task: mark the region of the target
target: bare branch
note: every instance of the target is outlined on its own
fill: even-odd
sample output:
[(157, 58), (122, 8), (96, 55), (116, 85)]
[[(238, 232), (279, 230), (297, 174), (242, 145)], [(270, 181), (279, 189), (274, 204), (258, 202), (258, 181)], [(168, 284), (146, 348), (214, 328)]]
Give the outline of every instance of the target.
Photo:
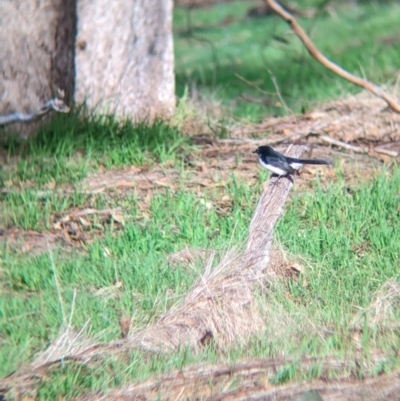
[(368, 81), (358, 77), (350, 73), (328, 59), (318, 50), (302, 28), (297, 22), (295, 18), (277, 2), (274, 0), (265, 0), (266, 4), (277, 14), (289, 24), (295, 33), (303, 43), (312, 57), (315, 59), (325, 67), (342, 78), (354, 84), (363, 88), (382, 99), (386, 102), (393, 111), (400, 113), (400, 106), (395, 99), (390, 96), (380, 87)]

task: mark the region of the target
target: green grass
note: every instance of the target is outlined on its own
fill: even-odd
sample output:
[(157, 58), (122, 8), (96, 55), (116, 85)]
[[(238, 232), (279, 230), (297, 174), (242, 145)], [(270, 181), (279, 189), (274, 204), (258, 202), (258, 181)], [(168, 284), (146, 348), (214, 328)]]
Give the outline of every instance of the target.
[[(146, 121), (135, 124), (129, 120), (119, 121), (112, 115), (104, 116), (86, 116), (83, 110), (77, 110), (67, 115), (55, 115), (49, 124), (43, 126), (37, 135), (24, 142), (16, 140), (10, 135), (3, 143), (6, 162), (0, 176), (0, 184), (12, 180), (16, 185), (20, 182), (33, 181), (36, 185), (42, 185), (53, 181), (57, 184), (67, 183), (72, 184), (84, 178), (89, 171), (98, 169), (101, 165), (106, 168), (127, 166), (131, 165), (150, 166), (155, 163), (163, 163), (169, 160), (173, 162), (179, 156), (179, 152), (188, 142), (181, 134), (178, 129), (161, 121), (156, 121), (148, 125)], [(14, 163), (15, 158), (18, 162)]]
[[(58, 115), (33, 138), (25, 142), (3, 139), (0, 186), (8, 189), (0, 194), (0, 227), (51, 232), (55, 221), (72, 210), (89, 207), (99, 210), (120, 207), (126, 223), (122, 227), (112, 220), (100, 222), (96, 216), (92, 219), (94, 240), (76, 250), (61, 243), (57, 249), (34, 257), (7, 247), (0, 247), (0, 378), (31, 361), (50, 344), (68, 324), (76, 332), (84, 328), (85, 334), (99, 342), (114, 340), (120, 337), (119, 319), (131, 317), (136, 330), (150, 324), (184, 296), (204, 270), (204, 262), (192, 265), (171, 263), (167, 256), (186, 248), (226, 251), (229, 247), (240, 247), (245, 239), (254, 207), (267, 176), (265, 171), (260, 171), (258, 183), (251, 186), (233, 174), (223, 189), (207, 189), (201, 194), (187, 191), (185, 183), (197, 174), (183, 163), (185, 154), (198, 151), (176, 127), (157, 121), (151, 125), (116, 121), (113, 116), (87, 117), (82, 109), (68, 115)], [(111, 359), (89, 367), (68, 363), (51, 371), (39, 388), (39, 398), (53, 400), (61, 395), (70, 398), (90, 390), (105, 390), (133, 380), (138, 381), (198, 362), (225, 361), (232, 364), (241, 357), (275, 357), (284, 355), (295, 360), (277, 373), (274, 383), (318, 377), (319, 369), (298, 374), (301, 356), (332, 356), (370, 366), (371, 355), (378, 349), (389, 356), (388, 362), (371, 368), (375, 374), (399, 367), (397, 355), (400, 344), (398, 328), (389, 324), (400, 319), (398, 302), (393, 301), (388, 310), (390, 316), (377, 323), (369, 307), (388, 282), (399, 283), (398, 256), (400, 252), (400, 211), (399, 206), (400, 170), (396, 166), (371, 180), (349, 187), (341, 178), (327, 186), (315, 181), (315, 190), (312, 194), (293, 195), (277, 228), (276, 239), (293, 254), (303, 256), (306, 269), (298, 281), (291, 279), (271, 285), (267, 294), (260, 294), (260, 302), (268, 307), (266, 332), (243, 346), (236, 346), (221, 353), (211, 347), (195, 355), (184, 349), (170, 356), (132, 352), (128, 361)], [(275, 76), (285, 101), (292, 110), (299, 111), (314, 102), (356, 90), (316, 65), (278, 19), (248, 20), (243, 18), (249, 3), (237, 2), (192, 12), (192, 22), (204, 27), (194, 29), (193, 34), (208, 41), (196, 40), (179, 31), (186, 28), (183, 10), (175, 10), (177, 92), (180, 96), (191, 81), (195, 81), (202, 95), (213, 95), (237, 116), (255, 121), (265, 116), (284, 114), (274, 94), (266, 105), (237, 100), (243, 94), (260, 99), (266, 97), (236, 78), (235, 73), (257, 83), (264, 91), (275, 92), (268, 70)], [(361, 67), (370, 78), (383, 82), (392, 77), (400, 65), (398, 43), (391, 47), (377, 46), (373, 38), (393, 35), (397, 28), (400, 9), (395, 3), (361, 4), (357, 15), (338, 10), (337, 18), (323, 13), (317, 19), (300, 21), (320, 48), (345, 67), (358, 73)], [(135, 191), (125, 194), (114, 192), (88, 195), (80, 193), (77, 184), (92, 171), (130, 166), (148, 167), (167, 164), (175, 166), (181, 173), (179, 191), (157, 191), (150, 201), (150, 210), (143, 214)], [(361, 352), (354, 338), (353, 324), (356, 315), (359, 321)], [(220, 198), (227, 195), (231, 206), (224, 214), (219, 209)], [(222, 28), (215, 25), (231, 14), (235, 23)], [(290, 41), (283, 46), (273, 35), (282, 35)], [(61, 191), (67, 186), (73, 190), (67, 194)]]
[[(397, 259), (400, 249), (400, 234), (397, 228), (400, 223), (400, 210), (398, 201), (400, 178), (400, 171), (396, 169), (393, 176), (383, 173), (370, 183), (349, 189), (344, 182), (329, 186), (326, 191), (318, 190), (315, 194), (295, 199), (279, 225), (277, 239), (294, 254), (300, 254), (313, 263), (305, 276), (307, 286), (303, 280), (290, 283), (291, 302), (287, 303), (289, 313), (303, 313), (313, 317), (313, 323), (319, 322), (320, 327), (333, 327), (334, 333), (325, 346), (327, 351), (331, 347), (338, 351), (344, 352), (349, 345), (343, 340), (348, 336), (354, 314), (366, 309), (373, 303), (377, 293), (388, 281), (399, 282), (399, 275)], [(376, 327), (370, 332), (364, 333), (366, 342), (374, 349), (397, 350), (400, 345), (398, 329), (390, 330), (384, 335), (385, 328)], [(308, 346), (314, 342), (308, 338), (303, 342), (307, 353), (311, 353), (314, 345)], [(400, 317), (398, 305), (392, 305), (395, 320)], [(371, 316), (365, 313), (366, 324)]]
[[(125, 215), (129, 216), (122, 233), (113, 231), (112, 225), (106, 226), (104, 238), (97, 240), (87, 248), (87, 254), (82, 255), (73, 251), (71, 256), (61, 249), (52, 256), (43, 254), (37, 257), (23, 256), (9, 249), (3, 251), (2, 270), (4, 274), (1, 284), (2, 301), (0, 331), (7, 339), (3, 345), (0, 360), (0, 376), (4, 375), (39, 350), (44, 348), (50, 337), (55, 337), (63, 322), (54, 275), (55, 268), (62, 290), (63, 310), (71, 311), (74, 291), (77, 291), (72, 322), (75, 328), (83, 327), (89, 320), (92, 333), (105, 332), (99, 339), (106, 341), (119, 335), (118, 319), (122, 316), (133, 316), (137, 325), (141, 326), (153, 320), (186, 293), (198, 275), (198, 271), (184, 265), (173, 266), (168, 263), (167, 256), (186, 247), (221, 249), (231, 240), (235, 242), (242, 240), (245, 224), (249, 217), (250, 209), (244, 214), (244, 205), (248, 198), (256, 195), (248, 192), (247, 188), (232, 181), (227, 190), (236, 199), (229, 216), (221, 218), (216, 207), (209, 211), (198, 197), (183, 191), (174, 194), (166, 193), (155, 196), (151, 202), (151, 219), (147, 220), (138, 214), (138, 203), (134, 197), (123, 197), (108, 202), (107, 207), (123, 207)], [(75, 205), (72, 199), (53, 196), (47, 207), (43, 207), (43, 200), (24, 194), (7, 194), (1, 203), (6, 217), (11, 216), (8, 226), (45, 231), (51, 229), (55, 214)], [(109, 298), (100, 295), (99, 290), (113, 286), (120, 280), (124, 286)], [(102, 207), (101, 199), (90, 203), (91, 207)], [(27, 315), (23, 320), (14, 317)], [(240, 229), (233, 232), (236, 223)], [(28, 198), (30, 207), (26, 207)]]
[[(315, 196), (295, 200), (282, 223), (287, 229), (280, 240), (295, 253), (300, 253), (322, 263), (327, 262), (325, 258), (329, 256), (330, 271), (319, 271), (318, 281), (314, 285), (318, 288), (324, 287), (326, 303), (330, 304), (340, 291), (342, 302), (361, 305), (371, 300), (359, 294), (354, 298), (354, 282), (370, 294), (387, 279), (396, 275), (397, 270), (396, 261), (399, 249), (397, 244), (400, 243), (400, 233), (397, 228), (400, 221), (398, 195), (400, 177), (397, 171), (391, 183), (384, 173), (371, 183), (358, 189), (349, 189), (342, 183), (328, 189), (326, 195), (319, 189)], [(379, 256), (379, 269), (377, 265), (376, 256)], [(320, 254), (325, 259), (319, 259)], [(347, 273), (350, 277), (346, 278)]]
[[(189, 13), (182, 9), (176, 9), (174, 15), (177, 96), (182, 96), (185, 87), (194, 83), (202, 96), (217, 99), (234, 116), (254, 121), (270, 116), (283, 115), (287, 113), (276, 93), (277, 91), (272, 79), (276, 78), (277, 85), (288, 108), (297, 114), (308, 109), (320, 101), (336, 98), (345, 94), (359, 92), (357, 88), (329, 72), (312, 59), (287, 25), (277, 17), (251, 19), (246, 17), (246, 12), (253, 4), (249, 2), (236, 2), (214, 6), (211, 13), (209, 9), (193, 10)], [(367, 77), (380, 85), (396, 78), (400, 68), (400, 41), (395, 40), (398, 30), (400, 7), (396, 2), (360, 2), (356, 10), (336, 4), (334, 14), (320, 13), (317, 18), (309, 19), (300, 18), (299, 22), (320, 50), (329, 58), (354, 74)], [(236, 74), (253, 83), (266, 94), (239, 79)], [(220, 24), (229, 17), (233, 22), (226, 26)], [(384, 40), (393, 37), (393, 41), (388, 45)], [(188, 33), (188, 14), (192, 30)]]
[[(129, 216), (123, 231), (114, 232), (111, 225), (106, 227), (104, 236), (87, 247), (87, 253), (74, 252), (69, 253), (61, 248), (50, 255), (24, 256), (6, 248), (2, 251), (0, 299), (0, 376), (4, 376), (45, 348), (67, 321), (75, 331), (87, 326), (86, 333), (101, 342), (119, 338), (119, 319), (123, 316), (132, 317), (136, 328), (149, 324), (185, 295), (204, 267), (200, 263), (193, 269), (184, 264), (173, 265), (168, 262), (168, 255), (187, 247), (223, 250), (230, 244), (240, 244), (245, 238), (254, 205), (265, 175), (255, 188), (233, 178), (226, 188), (234, 206), (227, 215), (220, 215), (216, 206), (217, 193), (207, 195), (208, 209), (199, 197), (185, 191), (159, 193), (151, 202), (150, 219), (140, 218), (135, 197), (122, 197), (113, 201), (124, 208), (124, 213)], [(345, 357), (356, 353), (351, 337), (351, 323), (357, 313), (370, 305), (377, 291), (389, 280), (398, 281), (397, 258), (400, 248), (398, 192), (400, 185), (400, 172), (397, 168), (392, 174), (384, 173), (371, 182), (349, 189), (342, 180), (323, 189), (317, 185), (315, 194), (293, 198), (278, 228), (277, 239), (293, 253), (303, 255), (311, 266), (297, 283), (291, 280), (273, 288), (270, 297), (271, 305), (279, 305), (279, 314), (284, 313), (293, 320), (285, 335), (278, 337), (268, 330), (263, 336), (244, 348), (228, 350), (224, 359), (233, 360), (239, 356), (272, 357), (285, 353), (288, 357), (335, 355)], [(184, 350), (171, 358), (134, 353), (129, 366), (113, 361), (106, 362), (107, 369), (82, 368), (87, 374), (78, 375), (76, 367), (57, 369), (52, 374), (53, 380), (45, 382), (41, 388), (41, 399), (53, 399), (55, 392), (71, 396), (82, 391), (116, 385), (132, 379), (140, 380), (197, 361), (215, 360), (219, 357), (215, 350), (207, 350), (196, 356)], [(369, 329), (367, 312), (363, 344), (365, 359), (375, 348), (390, 353), (396, 352), (400, 345), (399, 334), (394, 330), (384, 330), (378, 326)], [(310, 330), (304, 328), (304, 321), (330, 334), (324, 338), (309, 335)], [(39, 214), (36, 223), (38, 227), (45, 227), (46, 217)], [(3, 211), (11, 207), (6, 194), (2, 205)], [(399, 318), (399, 308), (393, 304), (394, 317)], [(288, 373), (283, 372), (276, 380), (285, 381)], [(61, 289), (61, 298), (57, 292), (56, 277)], [(118, 380), (109, 379), (120, 371)], [(122, 286), (114, 288), (118, 281)], [(394, 360), (390, 366), (397, 366)]]

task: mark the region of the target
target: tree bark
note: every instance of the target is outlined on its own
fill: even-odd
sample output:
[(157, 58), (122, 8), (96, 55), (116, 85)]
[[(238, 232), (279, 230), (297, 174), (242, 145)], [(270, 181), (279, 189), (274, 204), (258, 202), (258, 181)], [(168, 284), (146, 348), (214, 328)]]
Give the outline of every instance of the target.
[(172, 31), (172, 0), (117, 0), (110, 2), (106, 0), (77, 0), (77, 12), (78, 16), (75, 65), (76, 71), (76, 86), (75, 99), (78, 104), (85, 101), (90, 108), (100, 112), (105, 111), (114, 112), (118, 115), (127, 115), (136, 120), (161, 116), (168, 116), (173, 113), (175, 104), (175, 89), (173, 69), (174, 65)]
[[(0, 74), (3, 78), (0, 82), (0, 115), (8, 115), (16, 113), (31, 115), (55, 95), (55, 89), (64, 90), (67, 105), (73, 98), (78, 104), (86, 100), (88, 108), (100, 112), (108, 111), (127, 116), (135, 120), (152, 119), (157, 116), (164, 117), (172, 115), (175, 103), (174, 65), (172, 31), (172, 0), (118, 0), (111, 2), (104, 0), (44, 0), (40, 1), (4, 0), (0, 3)], [(37, 125), (24, 126), (23, 137), (36, 130)], [(22, 126), (12, 128), (21, 132)]]
[(0, 5), (0, 77), (0, 114), (7, 114), (15, 112), (31, 113), (55, 95), (54, 91), (59, 88), (64, 90), (67, 102), (72, 97), (74, 72), (73, 55), (75, 31), (75, 6), (74, 1), (62, 0), (47, 0), (37, 1), (15, 0), (1, 0)]

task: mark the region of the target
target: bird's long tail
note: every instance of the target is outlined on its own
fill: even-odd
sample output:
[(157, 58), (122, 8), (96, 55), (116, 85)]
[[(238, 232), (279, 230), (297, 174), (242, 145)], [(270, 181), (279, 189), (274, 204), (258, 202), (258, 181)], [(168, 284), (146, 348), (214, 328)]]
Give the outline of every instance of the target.
[(307, 164), (320, 165), (331, 165), (333, 162), (331, 160), (325, 159), (301, 159), (291, 158), (287, 158), (290, 164), (291, 163)]

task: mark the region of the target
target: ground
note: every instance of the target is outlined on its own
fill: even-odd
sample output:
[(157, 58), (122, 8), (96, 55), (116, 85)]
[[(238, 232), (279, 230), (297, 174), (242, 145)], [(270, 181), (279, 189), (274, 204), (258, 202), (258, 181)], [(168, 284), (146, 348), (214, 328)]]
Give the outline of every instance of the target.
[[(20, 144), (15, 138), (4, 141), (1, 155), (0, 368), (0, 390), (41, 399), (69, 398), (99, 399), (98, 390), (114, 398), (171, 399), (246, 399), (250, 393), (268, 400), (273, 392), (281, 397), (333, 396), (338, 388), (357, 399), (367, 390), (372, 400), (386, 390), (386, 400), (398, 393), (398, 350), (399, 286), (398, 281), (400, 172), (398, 166), (400, 115), (390, 111), (384, 102), (366, 93), (339, 93), (331, 78), (313, 85), (313, 73), (306, 69), (302, 73), (304, 86), (292, 90), (308, 92), (298, 103), (287, 98), (297, 69), (288, 71), (288, 88), (280, 77), (283, 60), (275, 53), (278, 65), (270, 67), (277, 80), (285, 105), (276, 99), (277, 89), (246, 71), (247, 62), (226, 64), (238, 47), (226, 44), (246, 30), (256, 35), (266, 21), (241, 19), (247, 9), (239, 2), (212, 9), (216, 25), (230, 13), (233, 20), (224, 31), (202, 26), (202, 34), (217, 44), (225, 37), (225, 49), (220, 52), (218, 68), (203, 63), (203, 72), (193, 69), (193, 58), (205, 56), (204, 49), (182, 56), (193, 39), (181, 35), (183, 10), (176, 10), (177, 76), (180, 99), (175, 119), (169, 123), (157, 122), (151, 125), (116, 122), (112, 117), (86, 117), (79, 110), (65, 116), (56, 116), (33, 138)], [(292, 143), (307, 144), (309, 157), (332, 158), (334, 167), (307, 167), (296, 180), (283, 217), (277, 227), (270, 269), (253, 294), (231, 277), (247, 237), (251, 217), (268, 178), (251, 151), (264, 142), (283, 152)], [(209, 288), (232, 289), (234, 309), (223, 303), (214, 310), (235, 323), (233, 339), (221, 329), (203, 335), (196, 349), (180, 347), (177, 338), (164, 339), (152, 329), (162, 322), (178, 322), (183, 313), (187, 320)], [(391, 24), (399, 8), (388, 3), (377, 16), (371, 4), (360, 6), (361, 28), (381, 27), (380, 34), (392, 37)], [(399, 98), (394, 69), (397, 60), (378, 50), (370, 54), (365, 46), (362, 65), (374, 58), (373, 77), (386, 74), (392, 78), (387, 89)], [(315, 27), (338, 24), (344, 10), (339, 7), (315, 21)], [(269, 98), (261, 91), (274, 93), (272, 107), (252, 100)], [(230, 82), (212, 81), (213, 71)], [(205, 10), (198, 10), (196, 22), (201, 23)], [(164, 353), (166, 344), (176, 344), (171, 353)], [(248, 90), (251, 101), (237, 100)], [(352, 43), (348, 36), (342, 45), (348, 50)], [(147, 337), (147, 349), (143, 350), (144, 333)], [(332, 100), (309, 104), (324, 97)], [(319, 88), (332, 83), (323, 94)]]

